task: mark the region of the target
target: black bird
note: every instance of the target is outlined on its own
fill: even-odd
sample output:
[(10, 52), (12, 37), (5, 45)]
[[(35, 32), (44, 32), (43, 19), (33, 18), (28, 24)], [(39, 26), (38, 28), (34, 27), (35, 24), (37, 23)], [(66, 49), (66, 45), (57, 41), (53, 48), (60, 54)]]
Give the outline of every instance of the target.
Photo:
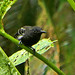
[(21, 27), (21, 29), (19, 29), (17, 33), (16, 33), (14, 37), (19, 40), (21, 41), (19, 42), (21, 42), (26, 46), (30, 47), (35, 44), (39, 41), (42, 33), (46, 33), (46, 32), (42, 30), (42, 28), (35, 26), (23, 26), (25, 27)]

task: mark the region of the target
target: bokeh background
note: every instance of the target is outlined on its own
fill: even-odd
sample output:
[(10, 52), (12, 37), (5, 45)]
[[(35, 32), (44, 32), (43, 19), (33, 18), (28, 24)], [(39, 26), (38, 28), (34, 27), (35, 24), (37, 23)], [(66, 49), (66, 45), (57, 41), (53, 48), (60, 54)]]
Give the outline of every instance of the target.
[[(5, 31), (12, 36), (14, 36), (14, 35), (20, 27), (27, 25), (34, 26), (38, 26), (43, 28), (47, 33), (43, 35), (42, 35), (41, 39), (44, 38), (51, 38), (51, 40), (58, 40), (58, 42), (54, 43), (55, 47), (50, 49), (50, 50), (43, 54), (44, 58), (45, 57), (54, 63), (58, 67), (67, 75), (75, 75), (75, 13), (72, 8), (67, 1), (68, 0), (18, 0), (7, 13), (4, 18), (3, 20), (4, 24)], [(57, 75), (51, 68), (46, 65), (41, 61), (33, 56), (29, 59), (30, 61), (30, 74), (33, 75)], [(5, 39), (4, 37), (0, 36), (0, 45), (5, 51), (8, 56), (12, 55), (15, 52), (19, 50), (21, 49), (18, 47), (13, 43), (9, 40)], [(20, 64), (22, 65), (17, 66), (18, 70), (20, 71), (21, 75), (24, 75), (24, 64)]]

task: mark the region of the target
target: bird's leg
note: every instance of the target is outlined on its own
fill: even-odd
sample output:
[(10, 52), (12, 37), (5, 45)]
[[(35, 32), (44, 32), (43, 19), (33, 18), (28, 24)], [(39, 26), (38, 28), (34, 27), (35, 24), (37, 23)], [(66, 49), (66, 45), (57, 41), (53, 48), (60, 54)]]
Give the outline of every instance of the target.
[[(23, 43), (22, 42), (20, 39), (19, 44), (19, 45)], [(19, 46), (18, 45), (18, 47), (19, 47)]]
[(19, 44), (22, 44), (22, 41), (20, 39)]

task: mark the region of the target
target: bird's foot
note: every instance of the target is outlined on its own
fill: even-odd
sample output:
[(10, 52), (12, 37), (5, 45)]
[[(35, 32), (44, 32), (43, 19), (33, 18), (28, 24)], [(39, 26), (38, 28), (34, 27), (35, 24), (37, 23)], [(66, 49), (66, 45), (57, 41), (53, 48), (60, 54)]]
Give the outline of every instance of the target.
[(19, 44), (22, 44), (22, 41), (20, 39)]
[[(19, 45), (22, 44), (21, 39), (19, 42)], [(19, 47), (19, 46), (18, 45), (18, 47)]]

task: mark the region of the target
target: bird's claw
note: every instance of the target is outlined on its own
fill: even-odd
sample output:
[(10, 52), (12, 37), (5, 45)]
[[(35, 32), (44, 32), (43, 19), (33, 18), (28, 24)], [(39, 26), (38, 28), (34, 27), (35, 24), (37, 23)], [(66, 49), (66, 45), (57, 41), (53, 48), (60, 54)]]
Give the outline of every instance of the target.
[(19, 44), (22, 44), (22, 41), (20, 39)]

